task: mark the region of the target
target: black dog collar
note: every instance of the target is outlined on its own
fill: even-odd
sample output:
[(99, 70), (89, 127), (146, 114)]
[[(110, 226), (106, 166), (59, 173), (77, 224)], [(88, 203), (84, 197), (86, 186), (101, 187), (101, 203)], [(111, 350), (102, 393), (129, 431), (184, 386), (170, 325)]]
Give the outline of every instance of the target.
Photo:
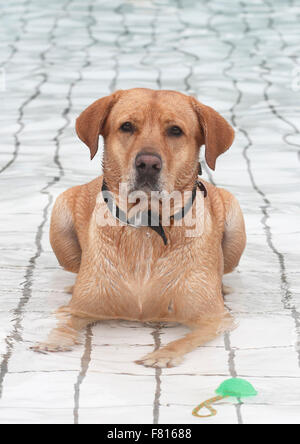
[[(140, 214), (139, 219), (139, 223), (140, 224), (136, 225), (136, 218), (128, 219), (126, 214), (115, 203), (113, 197), (108, 188), (105, 180), (103, 180), (102, 191), (103, 197), (112, 215), (117, 219), (124, 224), (138, 228), (143, 226), (148, 227), (155, 231), (163, 240), (164, 244), (167, 245), (168, 241), (163, 227), (160, 221), (159, 213), (154, 213), (150, 210), (144, 212)], [(199, 188), (203, 193), (205, 199), (207, 196), (207, 190), (203, 183), (197, 180), (192, 192), (192, 196), (188, 203), (178, 212), (171, 216), (171, 219), (177, 220), (181, 220), (187, 213), (193, 205), (196, 196), (197, 188)]]

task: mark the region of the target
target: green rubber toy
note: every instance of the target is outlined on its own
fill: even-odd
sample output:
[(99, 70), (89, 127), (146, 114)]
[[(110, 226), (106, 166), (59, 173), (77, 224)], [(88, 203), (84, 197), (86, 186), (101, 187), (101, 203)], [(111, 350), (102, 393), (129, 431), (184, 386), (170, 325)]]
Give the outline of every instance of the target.
[[(225, 381), (220, 385), (216, 391), (216, 393), (218, 396), (205, 401), (192, 410), (192, 414), (197, 417), (204, 418), (214, 416), (218, 413), (211, 405), (225, 398), (230, 397), (235, 397), (239, 398), (252, 397), (257, 395), (257, 392), (251, 384), (247, 381), (243, 379), (237, 378), (232, 378)], [(199, 415), (198, 411), (199, 412), (202, 408), (206, 408), (210, 411), (210, 415)]]

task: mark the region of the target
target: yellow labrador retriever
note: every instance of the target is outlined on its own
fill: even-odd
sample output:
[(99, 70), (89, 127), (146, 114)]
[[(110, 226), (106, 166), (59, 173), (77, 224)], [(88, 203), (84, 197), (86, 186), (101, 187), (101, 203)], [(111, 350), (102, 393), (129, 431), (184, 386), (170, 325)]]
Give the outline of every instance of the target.
[[(222, 275), (232, 271), (238, 264), (246, 243), (244, 219), (238, 201), (227, 191), (199, 179), (199, 149), (204, 143), (206, 162), (211, 169), (215, 169), (216, 159), (230, 147), (234, 138), (234, 130), (216, 111), (193, 98), (174, 91), (156, 91), (148, 89), (133, 89), (116, 92), (95, 102), (79, 116), (76, 127), (78, 136), (89, 147), (92, 159), (97, 152), (99, 135), (104, 137), (103, 175), (87, 184), (69, 189), (58, 198), (53, 211), (51, 226), (51, 244), (60, 264), (67, 270), (78, 274), (69, 305), (58, 310), (59, 325), (51, 332), (47, 341), (34, 347), (35, 351), (50, 352), (69, 350), (77, 342), (80, 331), (89, 324), (106, 319), (121, 319), (143, 321), (179, 322), (189, 326), (192, 332), (147, 355), (137, 362), (146, 366), (169, 367), (179, 364), (186, 353), (215, 338), (224, 328), (228, 314), (224, 307), (222, 291)], [(151, 216), (156, 213), (148, 210), (148, 223), (134, 225), (128, 214), (135, 206), (121, 198), (120, 184), (124, 185), (128, 192), (144, 192), (147, 196), (154, 192), (160, 201), (156, 211), (157, 223), (152, 223)], [(181, 211), (174, 203), (170, 205), (170, 224), (162, 221), (163, 196), (176, 191), (191, 197), (183, 200)], [(196, 235), (187, 235), (187, 226), (179, 223), (184, 211), (202, 219), (200, 232)], [(139, 210), (134, 213), (138, 217), (146, 213)], [(201, 206), (201, 212), (195, 212), (196, 205)]]

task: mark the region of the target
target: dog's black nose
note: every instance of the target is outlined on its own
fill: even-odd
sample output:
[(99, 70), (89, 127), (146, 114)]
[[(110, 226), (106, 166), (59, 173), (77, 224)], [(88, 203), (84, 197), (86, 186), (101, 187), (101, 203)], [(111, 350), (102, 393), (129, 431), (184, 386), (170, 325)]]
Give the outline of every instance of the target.
[(162, 168), (162, 162), (161, 158), (158, 154), (144, 153), (139, 153), (136, 157), (135, 161), (135, 165), (136, 169), (140, 175), (151, 176), (149, 177), (157, 175), (161, 170)]

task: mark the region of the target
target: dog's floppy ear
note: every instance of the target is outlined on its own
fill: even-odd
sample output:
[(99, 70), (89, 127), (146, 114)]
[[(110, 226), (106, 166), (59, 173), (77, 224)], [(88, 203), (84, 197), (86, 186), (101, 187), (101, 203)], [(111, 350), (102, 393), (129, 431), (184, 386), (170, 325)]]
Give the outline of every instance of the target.
[(92, 160), (96, 154), (98, 150), (98, 145), (99, 135), (104, 133), (103, 132), (106, 120), (112, 108), (117, 101), (120, 95), (121, 91), (117, 91), (109, 96), (100, 99), (95, 102), (91, 105), (84, 111), (81, 114), (76, 121), (76, 131), (79, 138), (89, 147), (91, 155)]
[(217, 157), (229, 149), (233, 142), (235, 133), (231, 125), (218, 113), (214, 109), (199, 102), (193, 97), (192, 100), (193, 107), (198, 117), (199, 122), (201, 126), (204, 138), (203, 143), (205, 143), (205, 156), (208, 166), (213, 170), (215, 170), (216, 161)]

